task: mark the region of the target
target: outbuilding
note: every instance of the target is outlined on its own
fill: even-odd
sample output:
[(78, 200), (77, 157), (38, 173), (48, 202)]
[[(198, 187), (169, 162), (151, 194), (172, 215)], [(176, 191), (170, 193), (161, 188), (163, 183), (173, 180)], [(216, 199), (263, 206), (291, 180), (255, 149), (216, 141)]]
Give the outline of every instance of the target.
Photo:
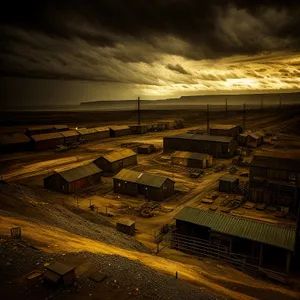
[(247, 146), (252, 148), (256, 148), (263, 144), (264, 138), (263, 134), (260, 132), (252, 132), (254, 133), (250, 133), (247, 140)]
[(137, 181), (139, 177), (140, 175), (141, 177), (141, 172), (139, 172), (127, 169), (122, 169), (120, 172), (113, 177), (113, 184), (114, 192), (116, 193), (128, 195), (135, 197), (138, 195), (138, 185)]
[(74, 130), (69, 130), (65, 131), (61, 131), (60, 133), (64, 138), (64, 144), (69, 144), (74, 143), (79, 141), (79, 138), (80, 136), (78, 132)]
[(138, 149), (138, 153), (143, 154), (150, 154), (155, 151), (155, 146), (152, 144), (141, 144), (140, 146), (139, 144), (137, 151)]
[(122, 149), (118, 151), (113, 151), (98, 158), (98, 159), (94, 160), (94, 163), (105, 172), (110, 173), (115, 173), (126, 167), (134, 165), (138, 164), (137, 163), (137, 154), (133, 151), (130, 149)]
[(247, 146), (248, 138), (249, 134), (251, 134), (251, 132), (250, 131), (246, 131), (246, 132), (239, 134), (237, 137), (238, 144), (241, 146)]
[(206, 135), (194, 134), (187, 134), (181, 134), (170, 136), (164, 137), (163, 141), (164, 147), (164, 152), (177, 151), (184, 151), (201, 153), (205, 153), (211, 155), (215, 157), (229, 158), (235, 155), (235, 153), (238, 147), (237, 141), (233, 137), (217, 136)]
[(148, 125), (146, 124), (142, 124), (138, 125), (133, 125), (129, 126), (131, 131), (131, 133), (136, 134), (144, 134), (148, 132)]
[(219, 136), (227, 136), (235, 138), (236, 137), (241, 133), (242, 133), (243, 130), (241, 125), (227, 125), (219, 124), (217, 125), (211, 125), (210, 130), (210, 135)]
[(56, 133), (51, 133), (39, 134), (31, 136), (33, 147), (36, 151), (48, 150), (52, 150), (56, 148), (56, 146), (65, 144), (64, 143), (64, 137), (60, 134), (62, 133), (54, 132)]
[(0, 152), (5, 153), (9, 153), (21, 151), (26, 151), (30, 149), (30, 143), (31, 139), (27, 136), (24, 134), (17, 133), (13, 134), (0, 136)]
[(93, 128), (84, 128), (82, 129), (77, 129), (77, 131), (80, 135), (80, 138), (83, 142), (94, 141), (99, 139), (100, 133), (98, 132)]
[(199, 168), (204, 169), (208, 168), (212, 166), (212, 160), (213, 160), (212, 156), (208, 154), (192, 152), (182, 151), (175, 151), (171, 156), (173, 166), (174, 165), (179, 165), (194, 168)]
[(57, 284), (71, 285), (75, 280), (76, 278), (75, 271), (75, 267), (59, 262), (55, 262), (53, 263), (52, 263), (47, 266), (45, 266), (46, 270), (44, 277), (47, 280), (53, 282)]
[(129, 126), (125, 125), (115, 125), (113, 126), (109, 126), (110, 132), (110, 136), (113, 137), (118, 137), (122, 136), (129, 135), (131, 134), (131, 130), (130, 130)]
[(116, 224), (116, 229), (121, 232), (132, 236), (135, 235), (135, 221), (128, 219), (121, 219), (123, 220), (119, 220)]
[(232, 193), (233, 192), (238, 188), (239, 182), (239, 177), (234, 175), (228, 174), (224, 174), (219, 180), (219, 191), (222, 192)]
[(91, 164), (84, 165), (63, 171), (56, 171), (51, 175), (44, 179), (44, 187), (47, 189), (65, 193), (73, 193), (77, 192), (83, 188), (95, 184), (100, 183), (101, 181), (102, 170), (94, 164), (90, 163)]
[(65, 131), (69, 130), (69, 127), (66, 125), (53, 125), (53, 126), (56, 132), (57, 131), (58, 132)]
[(26, 128), (25, 130), (25, 134), (30, 137), (31, 136), (39, 134), (51, 133), (56, 132), (56, 129), (51, 125), (45, 125), (41, 126), (31, 126)]
[(109, 138), (110, 136), (110, 129), (107, 127), (97, 127), (93, 128), (98, 132), (98, 138), (101, 139)]

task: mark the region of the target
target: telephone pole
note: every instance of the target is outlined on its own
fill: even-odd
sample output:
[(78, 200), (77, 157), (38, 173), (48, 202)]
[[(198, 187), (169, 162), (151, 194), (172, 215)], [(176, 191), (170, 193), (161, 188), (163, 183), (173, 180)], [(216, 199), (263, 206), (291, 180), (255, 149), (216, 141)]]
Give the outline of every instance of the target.
[(261, 98), (261, 111), (263, 111), (263, 104), (264, 106), (263, 99), (263, 95)]
[(210, 122), (209, 104), (207, 104), (207, 114), (206, 112), (207, 118), (207, 132), (209, 135), (210, 132), (210, 128), (209, 130), (210, 125), (209, 121)]
[(228, 111), (227, 98), (225, 98), (225, 105), (226, 117), (228, 115)]
[(246, 131), (246, 104), (243, 104), (243, 130)]
[(282, 98), (280, 93), (279, 95), (279, 110), (283, 109), (282, 108)]
[(140, 97), (138, 97), (138, 125), (140, 125)]

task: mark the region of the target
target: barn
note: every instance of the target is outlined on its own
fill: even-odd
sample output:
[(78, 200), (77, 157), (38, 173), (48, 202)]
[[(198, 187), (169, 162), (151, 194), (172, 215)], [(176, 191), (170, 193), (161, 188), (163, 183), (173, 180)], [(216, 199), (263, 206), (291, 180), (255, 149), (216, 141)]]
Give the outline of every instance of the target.
[(241, 125), (224, 125), (220, 124), (218, 125), (211, 125), (210, 130), (210, 135), (217, 136), (227, 136), (235, 138), (236, 137), (241, 133), (242, 133), (243, 130)]
[(68, 193), (74, 193), (79, 191), (83, 188), (91, 185), (97, 183), (101, 183), (101, 178), (102, 170), (92, 163), (77, 167), (63, 171), (55, 171), (55, 173), (49, 176), (44, 179), (44, 187), (47, 189), (59, 192)]
[(146, 124), (143, 124), (139, 125), (133, 125), (129, 126), (131, 131), (131, 133), (136, 134), (144, 134), (148, 132), (148, 125)]
[(56, 129), (51, 125), (46, 125), (42, 126), (31, 126), (26, 128), (25, 130), (25, 134), (30, 137), (31, 136), (39, 134), (51, 133), (56, 132)]
[(129, 149), (124, 149), (117, 151), (113, 151), (94, 160), (94, 163), (105, 172), (108, 173), (115, 173), (126, 167), (137, 164), (137, 154), (133, 151)]
[(30, 149), (30, 138), (24, 134), (16, 133), (15, 134), (7, 135), (0, 136), (0, 152), (5, 153), (9, 153), (21, 151), (25, 151)]
[(173, 166), (174, 165), (179, 165), (194, 168), (199, 168), (203, 169), (208, 168), (212, 166), (212, 161), (213, 159), (211, 155), (207, 154), (191, 152), (183, 151), (175, 151), (171, 156)]
[(109, 138), (110, 136), (110, 129), (107, 127), (97, 127), (93, 128), (98, 132), (98, 138), (101, 139)]
[(110, 136), (113, 137), (118, 137), (128, 135), (132, 134), (131, 133), (130, 127), (125, 125), (115, 125), (113, 126), (109, 126), (110, 132)]
[(53, 125), (53, 128), (56, 129), (54, 130), (58, 132), (65, 131), (69, 130), (69, 127), (66, 125)]
[(114, 192), (127, 195), (136, 196), (139, 194), (144, 195), (146, 199), (157, 201), (161, 201), (169, 197), (174, 194), (174, 181), (166, 177), (152, 174), (134, 171), (133, 170), (123, 169), (118, 174), (114, 176)]
[(39, 134), (31, 136), (33, 148), (37, 151), (47, 150), (51, 150), (55, 149), (57, 145), (63, 145), (64, 143), (64, 137), (60, 134), (62, 133), (54, 132), (56, 133), (51, 133)]
[(232, 193), (233, 192), (238, 188), (239, 182), (239, 177), (234, 175), (228, 174), (226, 174), (219, 178), (219, 191), (222, 192)]
[(163, 142), (164, 150), (165, 152), (178, 151), (184, 151), (201, 153), (205, 153), (213, 156), (214, 157), (229, 158), (235, 155), (235, 153), (238, 147), (237, 141), (233, 137), (217, 136), (206, 135), (194, 134), (187, 134), (181, 134), (170, 136), (164, 137)]
[(80, 140), (84, 141), (82, 142), (94, 141), (99, 139), (100, 133), (98, 132), (93, 128), (84, 128), (80, 129), (77, 129), (77, 131), (80, 135)]
[(139, 145), (137, 150), (139, 154), (149, 154), (155, 151), (155, 146), (152, 144), (143, 144)]
[(80, 136), (78, 132), (74, 130), (68, 130), (66, 131), (61, 131), (60, 133), (64, 138), (64, 144), (71, 144), (77, 142), (78, 142), (79, 138), (79, 136)]

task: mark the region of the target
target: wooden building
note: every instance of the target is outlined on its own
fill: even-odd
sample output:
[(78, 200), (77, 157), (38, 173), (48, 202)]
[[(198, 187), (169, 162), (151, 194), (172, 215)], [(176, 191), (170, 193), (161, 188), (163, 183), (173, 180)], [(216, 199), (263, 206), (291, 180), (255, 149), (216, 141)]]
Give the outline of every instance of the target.
[(144, 134), (148, 132), (148, 125), (146, 124), (142, 124), (138, 125), (133, 125), (129, 126), (131, 131), (131, 133), (136, 134)]
[(140, 195), (144, 195), (146, 199), (157, 201), (161, 201), (169, 197), (174, 194), (174, 181), (173, 181), (166, 177), (152, 174), (134, 171), (133, 170), (123, 169), (114, 177), (114, 192), (117, 193), (129, 195), (134, 196)]
[(210, 128), (210, 135), (217, 136), (226, 136), (235, 138), (236, 137), (241, 133), (243, 132), (242, 126), (240, 125), (224, 125), (220, 124), (218, 125), (211, 125)]
[(126, 219), (121, 219), (123, 220), (119, 220), (116, 224), (116, 229), (121, 232), (131, 236), (135, 235), (135, 221)]
[(235, 155), (235, 153), (238, 147), (237, 141), (233, 137), (217, 136), (206, 135), (194, 134), (177, 134), (179, 135), (168, 136), (163, 138), (164, 150), (165, 152), (176, 151), (184, 151), (201, 153), (205, 153), (211, 155), (215, 157), (229, 158)]
[(226, 174), (219, 178), (219, 190), (220, 192), (224, 192), (231, 193), (237, 190), (239, 183), (239, 177), (234, 175), (228, 174)]
[(250, 134), (252, 133), (249, 131), (245, 131), (247, 132), (242, 133), (237, 136), (237, 139), (239, 146), (243, 146), (246, 147), (247, 145), (249, 133)]
[(5, 153), (20, 152), (30, 150), (30, 143), (31, 139), (27, 136), (24, 134), (17, 133), (13, 134), (0, 136), (0, 151), (1, 153)]
[(139, 154), (150, 154), (155, 151), (155, 146), (152, 144), (143, 144), (139, 145), (137, 150)]
[(98, 136), (99, 139), (103, 139), (111, 137), (110, 136), (110, 129), (107, 127), (95, 127), (94, 129), (99, 133)]
[(53, 125), (53, 127), (55, 130), (55, 131), (59, 132), (64, 131), (68, 131), (69, 129), (70, 128), (66, 125)]
[(31, 136), (39, 134), (52, 133), (56, 132), (56, 129), (51, 125), (45, 125), (41, 126), (31, 126), (26, 128), (25, 130), (25, 134), (30, 137)]
[(295, 154), (282, 151), (272, 151), (268, 152), (257, 152), (253, 158), (250, 167), (249, 181), (250, 197), (251, 201), (259, 203), (265, 203), (268, 205), (289, 207), (292, 211), (297, 212), (299, 208), (300, 182), (300, 156)]
[(64, 138), (64, 144), (69, 144), (74, 143), (79, 141), (80, 134), (75, 130), (69, 130), (65, 131), (61, 131), (60, 133)]
[(56, 133), (51, 133), (39, 134), (31, 136), (32, 141), (33, 149), (37, 151), (48, 150), (52, 150), (56, 148), (56, 146), (65, 144), (64, 143), (64, 137), (58, 132), (54, 132)]
[(45, 267), (46, 271), (43, 277), (47, 280), (57, 284), (72, 285), (76, 278), (75, 271), (75, 267), (67, 265), (64, 263), (58, 262), (54, 262)]
[(266, 268), (274, 268), (283, 273), (288, 273), (290, 268), (291, 260), (294, 256), (296, 231), (294, 227), (274, 224), (241, 217), (234, 216), (191, 207), (185, 207), (175, 216), (176, 222), (176, 233), (174, 237), (176, 240), (176, 248), (180, 250), (205, 255), (205, 249), (217, 259), (226, 257), (230, 263), (230, 253), (236, 255), (243, 255), (244, 262), (252, 263), (253, 269), (262, 270)]
[(248, 135), (247, 144), (248, 147), (252, 148), (256, 148), (263, 144), (264, 140), (264, 134), (260, 132), (253, 132)]
[(97, 132), (94, 128), (83, 128), (81, 129), (77, 129), (77, 131), (80, 135), (80, 140), (82, 140), (84, 142), (95, 141), (100, 139), (101, 133)]
[(122, 136), (129, 135), (131, 134), (131, 130), (130, 130), (129, 126), (123, 125), (115, 125), (113, 126), (109, 126), (110, 132), (110, 136), (113, 137), (118, 137)]
[(47, 189), (65, 193), (75, 193), (79, 191), (83, 188), (101, 182), (101, 178), (102, 170), (98, 168), (95, 164), (91, 163), (90, 164), (84, 165), (63, 171), (56, 171), (51, 175), (45, 178), (44, 179), (44, 187)]
[(183, 151), (175, 151), (171, 156), (173, 166), (174, 165), (180, 165), (193, 168), (199, 168), (204, 169), (208, 168), (212, 166), (212, 160), (213, 160), (212, 156), (208, 154), (191, 152)]
[(113, 151), (98, 158), (98, 159), (94, 160), (94, 163), (105, 172), (110, 173), (115, 173), (126, 167), (134, 165), (138, 164), (137, 163), (137, 154), (133, 151), (129, 149), (121, 149), (123, 150)]

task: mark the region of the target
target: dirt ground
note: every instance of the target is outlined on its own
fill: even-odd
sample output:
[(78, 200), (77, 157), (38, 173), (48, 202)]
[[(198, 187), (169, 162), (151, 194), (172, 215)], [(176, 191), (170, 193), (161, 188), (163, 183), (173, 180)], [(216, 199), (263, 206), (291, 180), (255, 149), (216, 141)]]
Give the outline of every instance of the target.
[[(155, 232), (162, 225), (173, 222), (173, 218), (185, 205), (196, 206), (206, 206), (200, 201), (204, 196), (217, 190), (218, 179), (229, 170), (214, 172), (215, 168), (224, 163), (230, 167), (232, 159), (214, 159), (212, 168), (205, 171), (205, 174), (196, 179), (189, 178), (189, 168), (170, 165), (170, 155), (162, 153), (162, 140), (164, 136), (187, 132), (188, 129), (206, 128), (206, 121), (202, 111), (174, 111), (144, 112), (145, 122), (166, 119), (184, 119), (185, 128), (102, 140), (85, 144), (76, 149), (61, 153), (54, 153), (53, 151), (17, 153), (0, 156), (1, 171), (2, 179), (9, 183), (24, 187), (34, 192), (34, 196), (42, 202), (58, 206), (97, 226), (112, 227), (121, 218), (127, 217), (135, 220), (137, 230), (136, 239), (147, 247), (154, 253), (157, 247), (154, 238)], [(110, 255), (115, 254), (123, 256), (131, 260), (138, 260), (143, 264), (161, 273), (172, 274), (178, 271), (181, 279), (229, 298), (242, 299), (300, 299), (297, 286), (287, 287), (253, 278), (218, 262), (207, 259), (200, 260), (167, 248), (163, 249), (155, 256), (137, 251), (128, 250), (122, 241), (106, 243), (86, 234), (77, 237), (75, 227), (66, 228), (50, 219), (46, 229), (33, 222), (37, 217), (33, 210), (19, 204), (29, 200), (24, 196), (18, 205), (5, 205), (0, 200), (0, 209), (16, 213), (17, 216), (1, 214), (0, 234), (6, 234), (10, 227), (21, 225), (31, 243), (46, 252), (63, 252), (85, 251)], [(160, 204), (149, 203), (141, 196), (136, 198), (112, 193), (112, 177), (104, 177), (102, 184), (89, 189), (75, 197), (43, 189), (43, 178), (50, 174), (55, 170), (62, 170), (91, 161), (104, 153), (120, 148), (125, 143), (129, 145), (135, 143), (153, 143), (159, 150), (151, 155), (138, 155), (138, 165), (130, 168), (134, 170), (142, 171), (169, 176), (176, 182), (176, 194)], [(279, 149), (300, 153), (300, 138), (299, 133), (300, 111), (294, 109), (280, 112), (247, 112), (247, 129), (272, 131), (279, 139), (274, 146), (261, 146), (266, 151), (275, 151)], [(110, 124), (112, 119), (121, 124), (133, 123), (136, 116), (135, 112), (125, 112), (123, 117), (119, 114), (116, 119), (116, 112), (98, 116), (94, 113), (79, 112), (77, 113), (43, 113), (34, 116), (36, 124), (49, 124), (60, 123), (72, 126), (98, 126)], [(1, 132), (18, 132), (30, 124), (33, 116), (27, 113), (23, 116), (17, 114), (6, 116), (6, 120), (10, 120), (10, 126), (0, 126)], [(212, 114), (211, 124), (224, 124), (241, 123), (242, 119), (241, 113), (232, 113), (227, 117), (219, 113)], [(147, 218), (140, 216), (141, 206), (153, 206), (153, 218)], [(96, 206), (100, 214), (90, 211), (89, 206), (92, 204)], [(254, 211), (252, 216), (258, 219), (263, 217)], [(248, 171), (244, 168), (238, 167), (238, 172)], [(243, 214), (242, 209), (237, 209), (236, 214)], [(54, 243), (58, 246), (54, 248), (46, 246)], [(22, 216), (30, 217), (30, 220), (22, 220)], [(107, 211), (111, 216), (106, 216)]]

